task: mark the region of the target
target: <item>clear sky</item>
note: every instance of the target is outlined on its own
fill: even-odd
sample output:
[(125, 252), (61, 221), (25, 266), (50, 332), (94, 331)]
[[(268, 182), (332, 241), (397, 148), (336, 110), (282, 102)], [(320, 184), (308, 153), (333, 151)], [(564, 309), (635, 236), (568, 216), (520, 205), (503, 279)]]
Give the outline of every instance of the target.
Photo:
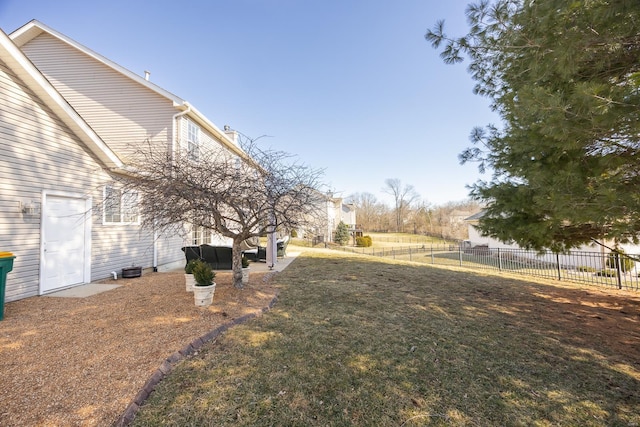
[(270, 136), (259, 141), (266, 147), (291, 153), (312, 167), (325, 170), (325, 182), (340, 196), (367, 191), (388, 204), (391, 198), (383, 193), (386, 178), (395, 178), (413, 186), (423, 199), (435, 205), (467, 199), (468, 191), (465, 186), (487, 176), (480, 175), (475, 164), (459, 165), (458, 154), (469, 145), (469, 135), (473, 127), (498, 122), (498, 117), (488, 109), (488, 100), (472, 94), (473, 82), (464, 64), (445, 65), (423, 35), (440, 19), (445, 19), (449, 35), (466, 34), (465, 0), (185, 0), (179, 1), (105, 0), (0, 0), (0, 27), (8, 34), (34, 18), (140, 75), (149, 69), (152, 82), (190, 102), (221, 129), (225, 124), (251, 137)]

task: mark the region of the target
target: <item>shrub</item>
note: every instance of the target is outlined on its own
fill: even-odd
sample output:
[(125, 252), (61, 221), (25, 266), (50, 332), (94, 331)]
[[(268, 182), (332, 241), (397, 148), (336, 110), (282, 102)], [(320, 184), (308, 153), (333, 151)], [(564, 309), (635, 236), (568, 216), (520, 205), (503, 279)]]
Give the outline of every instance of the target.
[[(623, 250), (618, 250), (618, 256), (617, 256), (620, 269), (621, 272), (625, 272), (630, 271), (633, 267), (634, 261), (627, 256)], [(616, 253), (609, 253), (606, 263), (607, 267), (614, 269), (616, 269)]]
[(243, 255), (241, 259), (242, 268), (248, 268), (249, 266), (249, 262), (247, 258)]
[(199, 260), (195, 259), (192, 259), (186, 264), (185, 269), (185, 274), (193, 274), (193, 270), (197, 264)]
[(292, 238), (296, 238), (298, 237), (298, 233), (297, 230), (293, 229), (292, 231), (291, 229), (291, 236)]
[(601, 270), (596, 273), (597, 276), (608, 277), (615, 277), (618, 275), (617, 274), (616, 270), (610, 269), (603, 269), (605, 270)]
[(578, 266), (576, 269), (577, 271), (582, 272), (596, 272), (597, 270), (595, 268), (587, 266)]
[(371, 247), (372, 245), (372, 239), (371, 237), (367, 235), (368, 236), (360, 236), (356, 238), (356, 245), (360, 247)]
[(207, 286), (213, 283), (213, 279), (215, 278), (215, 274), (209, 264), (205, 262), (198, 260), (193, 268), (193, 272), (194, 278), (196, 282), (196, 286)]

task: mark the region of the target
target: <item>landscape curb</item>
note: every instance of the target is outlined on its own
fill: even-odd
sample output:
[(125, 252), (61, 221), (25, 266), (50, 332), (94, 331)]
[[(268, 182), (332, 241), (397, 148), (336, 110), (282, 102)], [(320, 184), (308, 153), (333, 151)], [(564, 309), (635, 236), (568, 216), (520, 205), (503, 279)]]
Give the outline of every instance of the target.
[(278, 298), (278, 291), (267, 306), (259, 310), (239, 317), (216, 328), (197, 338), (182, 348), (172, 354), (166, 359), (162, 363), (146, 382), (123, 413), (113, 425), (113, 427), (127, 427), (134, 419), (139, 409), (160, 382), (171, 372), (175, 365), (189, 356), (199, 349), (206, 343), (215, 339), (230, 328), (244, 323), (251, 319), (255, 318), (272, 309), (276, 303)]

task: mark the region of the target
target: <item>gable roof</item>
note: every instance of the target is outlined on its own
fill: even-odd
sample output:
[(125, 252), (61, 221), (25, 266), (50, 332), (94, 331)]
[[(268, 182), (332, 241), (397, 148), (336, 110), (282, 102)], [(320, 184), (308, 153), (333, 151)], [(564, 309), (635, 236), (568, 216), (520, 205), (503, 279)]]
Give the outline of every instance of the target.
[(483, 210), (479, 212), (464, 219), (466, 221), (476, 221), (483, 217), (485, 213), (485, 211)]
[(177, 96), (109, 59), (88, 48), (72, 39), (37, 20), (33, 20), (8, 35), (19, 48), (23, 46), (40, 35), (46, 33), (69, 45), (96, 60), (115, 71), (140, 84), (172, 102), (174, 107), (180, 112), (189, 116), (201, 126), (214, 136), (225, 146), (237, 155), (248, 160), (247, 154), (225, 133), (216, 126), (205, 116), (185, 100)]
[(37, 20), (32, 20), (8, 35), (19, 48), (20, 48), (43, 33), (46, 33), (71, 46), (110, 68), (120, 73), (164, 97), (174, 102), (175, 105), (183, 105), (185, 101), (142, 77), (101, 55)]
[(0, 30), (0, 58), (12, 72), (22, 80), (26, 86), (36, 94), (71, 130), (106, 167), (119, 169), (123, 167), (123, 163), (118, 157), (70, 105), (2, 30)]

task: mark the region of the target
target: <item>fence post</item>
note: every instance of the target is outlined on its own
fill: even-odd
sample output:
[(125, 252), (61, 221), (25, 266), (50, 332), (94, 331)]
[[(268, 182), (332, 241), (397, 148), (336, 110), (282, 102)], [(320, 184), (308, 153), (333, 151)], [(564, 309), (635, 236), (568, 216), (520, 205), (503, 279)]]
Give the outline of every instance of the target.
[(462, 247), (463, 246), (459, 245), (459, 260), (460, 266), (463, 266), (463, 260), (462, 251)]
[(620, 255), (618, 252), (614, 252), (614, 257), (616, 269), (616, 274), (618, 285), (618, 289), (622, 289), (621, 274), (621, 268), (620, 261), (621, 263)]
[(556, 263), (558, 275), (558, 280), (561, 281), (561, 268), (560, 264), (559, 253), (556, 253)]
[(498, 259), (498, 263), (499, 271), (502, 271), (503, 268), (502, 263), (502, 259), (501, 255), (500, 248), (497, 248)]
[(433, 244), (431, 246), (431, 259), (433, 265), (435, 263), (434, 259)]
[(411, 247), (409, 247), (409, 260), (412, 261), (412, 258)]

